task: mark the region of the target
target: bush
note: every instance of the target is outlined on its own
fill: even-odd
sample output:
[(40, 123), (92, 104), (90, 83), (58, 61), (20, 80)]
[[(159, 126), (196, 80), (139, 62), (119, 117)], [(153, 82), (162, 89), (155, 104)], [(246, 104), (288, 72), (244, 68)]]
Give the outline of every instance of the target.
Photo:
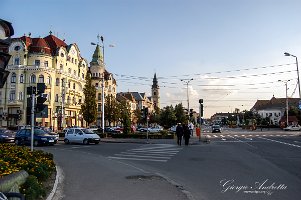
[(34, 150), (32, 153), (28, 147), (22, 147), (16, 146), (9, 144), (0, 144), (0, 178), (18, 171), (23, 170), (27, 171), (30, 175), (25, 184), (22, 187), (20, 191), (26, 195), (26, 199), (37, 199), (36, 195), (40, 194), (45, 197), (45, 192), (42, 191), (45, 190), (41, 184), (42, 182), (47, 180), (55, 170), (55, 164), (53, 160), (53, 156), (51, 153), (47, 153), (40, 150)]
[(25, 183), (22, 186), (20, 192), (25, 195), (26, 200), (34, 200), (41, 199), (41, 198), (46, 196), (46, 190), (44, 189), (42, 184), (38, 181), (37, 177), (30, 175), (27, 179)]

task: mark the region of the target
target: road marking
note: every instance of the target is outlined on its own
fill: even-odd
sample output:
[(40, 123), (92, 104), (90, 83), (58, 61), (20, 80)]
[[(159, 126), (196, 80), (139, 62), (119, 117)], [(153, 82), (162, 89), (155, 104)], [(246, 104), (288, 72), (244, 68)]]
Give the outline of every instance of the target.
[(125, 152), (118, 153), (113, 156), (112, 156), (107, 157), (111, 159), (126, 160), (145, 161), (162, 162), (166, 162), (174, 156), (181, 150), (184, 149), (173, 144), (147, 144), (149, 145), (144, 145), (139, 148), (131, 149), (130, 149)]
[(278, 143), (287, 145), (299, 148), (301, 148), (301, 146), (297, 145), (284, 142), (283, 142), (276, 140), (269, 139), (267, 138), (259, 137), (259, 138), (270, 141)]
[(230, 137), (240, 142), (242, 142), (242, 143), (257, 149), (258, 148), (245, 142), (234, 137)]

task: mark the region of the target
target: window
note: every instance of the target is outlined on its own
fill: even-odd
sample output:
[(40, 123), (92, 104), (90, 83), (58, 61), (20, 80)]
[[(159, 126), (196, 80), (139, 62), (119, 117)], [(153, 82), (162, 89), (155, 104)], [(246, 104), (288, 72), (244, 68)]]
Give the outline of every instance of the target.
[(102, 93), (98, 93), (98, 100), (101, 100), (102, 95), (100, 94)]
[(63, 70), (63, 66), (64, 65), (60, 64), (60, 70)]
[(20, 59), (19, 58), (15, 58), (14, 61), (14, 65), (20, 65)]
[(71, 88), (71, 82), (68, 82), (68, 88)]
[(76, 77), (76, 70), (74, 70), (74, 74)]
[(40, 60), (35, 60), (34, 66), (35, 65), (36, 66), (40, 66)]
[(76, 97), (73, 97), (73, 104), (76, 104)]
[(44, 76), (43, 75), (39, 75), (39, 79), (38, 82), (40, 83), (44, 83)]
[(23, 99), (23, 92), (19, 92), (19, 100), (22, 101), (23, 101), (24, 97)]
[(11, 78), (11, 83), (16, 83), (16, 74), (14, 73), (12, 73)]
[(36, 77), (33, 73), (33, 75), (31, 75), (30, 82), (32, 83), (36, 83)]
[(98, 111), (99, 111), (103, 110), (101, 108), (101, 104), (99, 102), (98, 107)]
[(79, 104), (81, 104), (82, 100), (80, 98), (79, 100)]
[(61, 53), (60, 56), (63, 57), (64, 57), (64, 53)]
[(11, 90), (13, 91), (10, 91), (9, 99), (10, 101), (14, 101), (15, 99), (15, 90)]
[(85, 77), (84, 73), (82, 73), (82, 79), (86, 78)]
[(24, 76), (25, 75), (21, 74), (19, 80), (20, 78), (20, 83), (24, 83)]
[(75, 64), (77, 64), (77, 59), (75, 59)]
[(73, 88), (75, 91), (76, 87), (76, 84), (74, 82), (73, 84)]
[(52, 77), (48, 76), (46, 82), (46, 83), (50, 85), (51, 83), (51, 78)]
[(69, 95), (67, 98), (67, 104), (70, 104), (71, 99)]
[(72, 63), (74, 63), (74, 58), (72, 58)]
[(60, 79), (58, 78), (56, 78), (56, 86), (59, 86), (60, 82)]
[(59, 100), (59, 95), (57, 93), (55, 96), (55, 102), (58, 102)]
[(48, 67), (48, 61), (44, 61), (44, 66), (47, 67)]
[(95, 83), (95, 87), (98, 88), (99, 84), (97, 83)]
[(71, 74), (71, 68), (69, 68), (68, 71), (69, 74)]

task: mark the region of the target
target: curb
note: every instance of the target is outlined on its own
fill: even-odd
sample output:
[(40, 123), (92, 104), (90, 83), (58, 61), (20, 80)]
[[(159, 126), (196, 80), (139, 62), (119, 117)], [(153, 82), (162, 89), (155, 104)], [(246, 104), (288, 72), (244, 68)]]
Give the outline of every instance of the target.
[(60, 167), (56, 166), (56, 176), (55, 183), (54, 183), (52, 191), (51, 191), (46, 200), (52, 200), (56, 192), (58, 185), (59, 181), (59, 177), (62, 177), (62, 169), (61, 171)]

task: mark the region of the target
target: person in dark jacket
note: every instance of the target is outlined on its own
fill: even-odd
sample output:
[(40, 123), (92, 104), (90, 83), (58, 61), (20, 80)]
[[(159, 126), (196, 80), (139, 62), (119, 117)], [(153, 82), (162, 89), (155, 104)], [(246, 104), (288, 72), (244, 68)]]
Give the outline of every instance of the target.
[(176, 128), (177, 142), (177, 144), (181, 146), (181, 143), (183, 135), (183, 128), (181, 124), (182, 123), (178, 123), (177, 127)]
[(189, 128), (188, 125), (184, 124), (183, 127), (183, 131), (185, 143), (185, 144), (187, 147), (189, 143), (190, 133), (191, 133)]

